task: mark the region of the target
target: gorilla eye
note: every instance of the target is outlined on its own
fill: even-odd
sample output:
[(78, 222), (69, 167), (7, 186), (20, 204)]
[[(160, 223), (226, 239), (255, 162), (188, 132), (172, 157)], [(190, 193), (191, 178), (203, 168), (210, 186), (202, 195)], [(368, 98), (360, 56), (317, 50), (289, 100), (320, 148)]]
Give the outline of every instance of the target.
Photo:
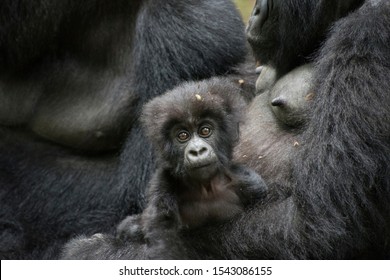
[(188, 132), (184, 131), (180, 131), (177, 136), (177, 138), (180, 142), (184, 142), (188, 140), (190, 138), (190, 134)]
[(202, 126), (204, 127), (201, 127), (199, 131), (199, 135), (202, 137), (209, 137), (211, 135), (212, 131), (212, 129), (211, 128), (207, 126)]

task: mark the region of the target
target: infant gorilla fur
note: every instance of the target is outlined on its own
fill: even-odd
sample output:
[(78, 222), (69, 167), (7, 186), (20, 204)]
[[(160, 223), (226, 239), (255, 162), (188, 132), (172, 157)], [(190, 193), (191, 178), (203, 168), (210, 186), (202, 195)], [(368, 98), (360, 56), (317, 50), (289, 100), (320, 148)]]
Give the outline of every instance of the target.
[(238, 142), (239, 134), (239, 123), (242, 119), (246, 104), (240, 94), (240, 89), (228, 80), (221, 78), (214, 78), (206, 81), (185, 83), (161, 96), (155, 98), (143, 108), (142, 120), (145, 130), (155, 149), (158, 167), (149, 185), (148, 200), (148, 205), (142, 214), (126, 218), (118, 227), (118, 237), (123, 238), (137, 236), (145, 240), (148, 245), (160, 248), (161, 255), (157, 254), (150, 258), (159, 258), (164, 257), (164, 248), (177, 241), (175, 237), (180, 228), (185, 227), (190, 228), (203, 226), (208, 223), (222, 222), (240, 213), (247, 207), (265, 197), (267, 189), (266, 185), (260, 176), (252, 170), (243, 166), (231, 162), (233, 147)]

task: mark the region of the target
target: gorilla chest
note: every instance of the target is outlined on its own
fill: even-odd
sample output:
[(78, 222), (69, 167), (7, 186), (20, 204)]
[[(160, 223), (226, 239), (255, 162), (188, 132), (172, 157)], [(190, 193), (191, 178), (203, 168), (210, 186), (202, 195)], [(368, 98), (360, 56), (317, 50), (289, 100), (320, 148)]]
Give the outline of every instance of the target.
[(219, 178), (214, 180), (209, 184), (200, 186), (197, 188), (179, 195), (179, 210), (182, 223), (190, 227), (200, 226), (206, 222), (211, 222), (222, 221), (230, 218), (243, 211), (243, 206), (238, 196), (229, 183), (227, 178)]

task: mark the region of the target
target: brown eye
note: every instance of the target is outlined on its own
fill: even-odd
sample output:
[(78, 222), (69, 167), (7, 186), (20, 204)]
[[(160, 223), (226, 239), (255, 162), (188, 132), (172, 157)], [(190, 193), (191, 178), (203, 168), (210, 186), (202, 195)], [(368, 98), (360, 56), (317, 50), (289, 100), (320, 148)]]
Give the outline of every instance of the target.
[(210, 136), (212, 131), (210, 127), (204, 126), (205, 127), (201, 127), (199, 131), (199, 135), (202, 137), (208, 137)]
[(188, 140), (190, 137), (189, 133), (185, 131), (181, 131), (177, 136), (177, 138), (180, 142), (184, 142)]

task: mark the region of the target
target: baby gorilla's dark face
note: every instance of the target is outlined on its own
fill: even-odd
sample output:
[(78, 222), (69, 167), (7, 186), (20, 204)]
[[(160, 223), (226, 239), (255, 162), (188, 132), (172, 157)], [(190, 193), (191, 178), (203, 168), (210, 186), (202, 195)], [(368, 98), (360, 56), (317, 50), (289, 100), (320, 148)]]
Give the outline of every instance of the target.
[(208, 80), (185, 83), (146, 104), (141, 117), (146, 134), (155, 147), (155, 153), (162, 168), (178, 179), (187, 182), (204, 185), (210, 183), (218, 172), (228, 167), (232, 156), (233, 147), (238, 138), (238, 126), (246, 104), (240, 94), (238, 86), (225, 79), (216, 78)]
[(190, 120), (187, 122), (178, 123), (171, 128), (171, 137), (175, 151), (176, 149), (179, 157), (177, 164), (181, 161), (182, 168), (181, 172), (185, 173), (185, 176), (197, 181), (205, 181), (209, 180), (214, 176), (218, 169), (218, 158), (215, 150), (216, 138), (218, 133), (216, 124), (211, 119), (203, 119), (199, 120)]

